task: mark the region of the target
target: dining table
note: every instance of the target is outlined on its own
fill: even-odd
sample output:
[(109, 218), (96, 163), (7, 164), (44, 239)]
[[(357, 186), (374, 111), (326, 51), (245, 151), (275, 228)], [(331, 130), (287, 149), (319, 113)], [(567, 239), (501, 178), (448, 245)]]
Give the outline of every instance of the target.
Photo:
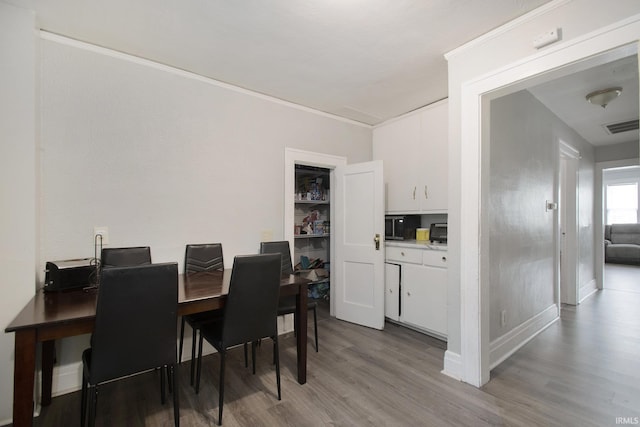
[[(46, 292), (42, 289), (37, 290), (33, 297), (6, 328), (5, 333), (15, 333), (13, 420), (13, 427), (32, 426), (33, 418), (37, 347), (41, 344), (41, 405), (46, 406), (51, 403), (53, 366), (55, 355), (55, 340), (73, 336), (91, 333), (94, 328), (98, 290), (96, 286), (61, 292)], [(224, 307), (229, 287), (232, 270), (226, 269), (222, 271), (192, 273), (178, 276), (178, 316), (210, 311)], [(280, 296), (296, 295), (296, 331), (307, 331), (307, 285), (312, 281), (303, 274), (292, 274), (281, 277)], [(296, 337), (297, 357), (297, 379), (300, 384), (306, 384), (307, 364), (307, 333), (297, 333)]]

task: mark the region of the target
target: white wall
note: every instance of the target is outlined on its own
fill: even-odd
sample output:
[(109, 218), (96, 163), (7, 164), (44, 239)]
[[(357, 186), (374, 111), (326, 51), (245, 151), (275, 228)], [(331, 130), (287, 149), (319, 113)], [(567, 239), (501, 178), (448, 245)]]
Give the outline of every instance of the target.
[[(567, 46), (582, 36), (640, 13), (640, 3), (634, 0), (622, 0), (614, 2), (604, 2), (597, 0), (580, 0), (576, 1), (556, 0), (478, 39), (447, 54), (449, 69), (449, 103), (450, 112), (449, 135), (449, 256), (448, 321), (448, 348), (445, 363), (445, 372), (478, 385), (475, 369), (464, 370), (476, 365), (476, 358), (467, 364), (462, 353), (461, 297), (462, 279), (462, 250), (468, 238), (461, 233), (463, 224), (478, 224), (478, 217), (470, 218), (467, 222), (462, 208), (462, 182), (470, 183), (476, 176), (465, 179), (465, 174), (470, 168), (463, 169), (462, 153), (476, 150), (475, 146), (466, 148), (462, 144), (462, 124), (474, 121), (476, 117), (462, 117), (463, 97), (463, 88), (515, 67), (532, 57), (539, 57), (543, 52)], [(539, 53), (531, 44), (535, 36), (554, 28), (561, 28), (562, 40)], [(486, 259), (474, 260), (472, 254), (468, 252), (470, 266), (465, 266), (465, 285), (475, 286), (467, 281), (477, 280), (480, 272), (479, 267)], [(511, 77), (511, 83), (525, 77), (526, 73)], [(535, 65), (542, 68), (545, 58), (541, 58)], [(480, 135), (472, 134), (471, 138), (477, 139)], [(471, 345), (472, 340), (464, 340)], [(469, 313), (474, 316), (482, 313)], [(472, 252), (480, 249), (470, 248)], [(482, 332), (488, 334), (488, 328)]]
[[(35, 110), (36, 88), (37, 41), (34, 30), (35, 22), (33, 13), (0, 2), (0, 112), (0, 207), (0, 296), (0, 326), (4, 329), (33, 295), (35, 290), (36, 248), (36, 189), (37, 185), (36, 118)], [(13, 375), (14, 359), (14, 334), (1, 333), (0, 339), (0, 426), (9, 423), (12, 417)]]
[[(488, 238), (491, 256), (490, 273), (490, 338), (492, 342), (539, 315), (555, 303), (555, 273), (557, 265), (554, 225), (556, 211), (545, 211), (545, 200), (556, 200), (558, 141), (562, 140), (579, 151), (581, 156), (578, 174), (579, 247), (575, 248), (579, 257), (578, 282), (580, 287), (584, 284), (595, 283), (593, 230), (594, 219), (594, 174), (593, 147), (564, 123), (527, 91), (523, 90), (491, 101), (490, 179), (488, 185), (490, 234)], [(507, 310), (505, 326), (501, 324), (501, 310)]]
[(638, 159), (639, 155), (639, 141), (633, 141), (631, 142), (596, 147), (595, 154), (596, 162), (601, 162), (635, 158)]
[[(346, 157), (348, 163), (371, 160), (371, 127), (265, 97), (164, 66), (45, 33), (35, 38), (33, 15), (1, 4), (0, 31), (0, 59), (11, 66), (1, 80), (3, 185), (2, 282), (5, 291), (0, 314), (7, 325), (42, 282), (44, 261), (94, 255), (92, 236), (94, 226), (109, 226), (110, 246), (150, 245), (154, 262), (177, 261), (182, 269), (185, 243), (222, 241), (226, 266), (231, 267), (234, 255), (256, 253), (265, 231), (275, 239), (283, 238), (284, 198), (284, 148), (289, 147)], [(58, 341), (53, 386), (53, 395), (79, 388), (79, 356), (88, 343), (88, 335)], [(0, 421), (11, 419), (13, 335), (4, 335), (0, 368), (3, 400), (0, 404)], [(35, 164), (38, 143), (41, 163)], [(40, 98), (36, 100), (36, 86), (40, 84)], [(36, 55), (36, 42), (40, 45), (39, 61)]]
[[(100, 49), (45, 35), (42, 45), (42, 214), (40, 218), (43, 231), (42, 260), (93, 256), (92, 235), (94, 226), (109, 226), (110, 246), (150, 245), (154, 262), (176, 261), (182, 266), (185, 243), (222, 242), (227, 267), (231, 267), (234, 255), (256, 253), (264, 231), (271, 231), (275, 240), (283, 238), (284, 198), (284, 147), (290, 147), (347, 157), (349, 163), (369, 160), (371, 156), (371, 132), (370, 128), (240, 92), (188, 74)], [(61, 365), (77, 361), (87, 337), (64, 340), (58, 347)]]

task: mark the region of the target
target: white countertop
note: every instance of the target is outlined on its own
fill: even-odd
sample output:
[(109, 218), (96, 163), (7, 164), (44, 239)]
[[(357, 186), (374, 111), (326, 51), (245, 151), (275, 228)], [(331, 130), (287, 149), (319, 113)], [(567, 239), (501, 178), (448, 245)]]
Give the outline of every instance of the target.
[(407, 240), (386, 240), (385, 245), (389, 247), (401, 247), (423, 249), (436, 250), (447, 251), (447, 243), (439, 243), (427, 241)]

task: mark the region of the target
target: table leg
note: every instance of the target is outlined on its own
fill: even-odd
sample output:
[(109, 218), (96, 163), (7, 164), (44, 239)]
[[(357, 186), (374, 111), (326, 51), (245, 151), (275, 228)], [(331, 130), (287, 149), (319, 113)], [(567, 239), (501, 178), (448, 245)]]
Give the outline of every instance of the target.
[(51, 404), (52, 388), (52, 377), (53, 373), (55, 341), (53, 340), (42, 342), (41, 369), (42, 367), (42, 383), (41, 406), (47, 406)]
[(14, 389), (13, 404), (13, 427), (31, 426), (33, 419), (33, 410), (34, 404), (33, 400), (36, 351), (36, 331), (34, 328), (15, 331)]
[(301, 286), (296, 298), (297, 320), (298, 323), (297, 328), (298, 332), (297, 337), (297, 355), (298, 381), (301, 385), (306, 383), (307, 364), (307, 331), (308, 305), (307, 284)]

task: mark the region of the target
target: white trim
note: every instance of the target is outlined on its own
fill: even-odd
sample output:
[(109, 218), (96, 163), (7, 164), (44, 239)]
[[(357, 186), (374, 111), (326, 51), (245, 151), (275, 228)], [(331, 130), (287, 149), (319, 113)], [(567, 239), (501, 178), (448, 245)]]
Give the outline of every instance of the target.
[[(294, 226), (295, 222), (294, 215), (295, 197), (295, 165), (300, 164), (331, 169), (330, 176), (330, 218), (335, 218), (335, 193), (334, 189), (336, 184), (335, 175), (335, 168), (344, 167), (347, 163), (347, 158), (328, 154), (305, 151), (288, 147), (285, 147), (285, 152), (284, 171), (285, 175), (284, 184), (284, 240), (288, 240), (292, 248), (294, 248)], [(330, 261), (331, 265), (335, 266), (335, 238), (330, 238)], [(335, 317), (335, 297), (332, 286), (330, 289), (330, 315)]]
[(457, 380), (461, 380), (462, 368), (462, 362), (461, 355), (457, 353), (447, 350), (444, 357), (444, 369), (440, 372), (446, 375)]
[(389, 119), (383, 122), (372, 126), (373, 130), (378, 128), (383, 127), (394, 122), (398, 121), (422, 112), (431, 108), (436, 107), (448, 101), (448, 98), (444, 98), (442, 99), (418, 108), (411, 111), (403, 114), (399, 116)]
[(596, 279), (595, 278), (590, 280), (587, 284), (581, 287), (579, 291), (579, 298), (578, 303), (580, 304), (581, 303), (596, 292), (598, 291)]
[(46, 40), (92, 52), (137, 64), (145, 66), (186, 78), (194, 80), (250, 96), (299, 110), (369, 129), (372, 129), (371, 125), (360, 122), (297, 104), (230, 84), (194, 73), (129, 54), (98, 46), (42, 30), (40, 30), (40, 39)]
[(490, 369), (494, 368), (505, 360), (522, 347), (541, 332), (559, 319), (559, 308), (555, 303), (535, 316), (516, 327), (490, 343)]
[(75, 362), (67, 365), (55, 366), (53, 370), (52, 381), (52, 397), (54, 397), (70, 393), (80, 390), (82, 383), (82, 374), (83, 366), (82, 362)]
[(481, 162), (483, 152), (487, 151), (488, 144), (482, 144), (484, 113), (481, 106), (487, 104), (485, 95), (491, 92), (559, 68), (614, 49), (636, 43), (640, 34), (640, 14), (560, 44), (461, 84), (461, 111), (460, 146), (465, 148), (461, 151), (460, 211), (465, 213), (461, 216), (459, 233), (461, 237), (460, 258), (461, 348), (463, 381), (479, 387), (490, 379), (488, 331), (488, 295), (489, 281), (485, 270), (481, 277), (480, 264), (488, 260), (488, 253), (482, 251), (481, 243), (488, 239), (481, 239), (481, 233), (489, 231), (486, 226), (480, 227), (483, 218), (480, 202), (483, 166), (486, 162)]
[(574, 159), (580, 159), (581, 157), (580, 152), (574, 147), (562, 140), (558, 140), (559, 144), (559, 153), (565, 155)]
[(611, 161), (597, 162), (595, 165), (594, 190), (595, 215), (594, 219), (595, 261), (596, 289), (603, 289), (604, 283), (604, 238), (600, 239), (599, 236), (604, 236), (604, 192), (603, 171), (606, 169), (629, 166), (635, 166), (639, 164), (639, 158), (626, 159)]
[[(556, 197), (559, 208), (556, 212), (554, 220), (555, 224), (556, 257), (555, 262), (557, 266), (556, 271), (556, 281), (555, 285), (556, 293), (555, 304), (566, 303), (572, 305), (578, 304), (580, 244), (579, 239), (579, 164), (580, 154), (578, 150), (559, 138), (558, 145), (556, 172)], [(565, 256), (561, 257), (563, 239), (561, 232), (564, 232), (566, 247)], [(562, 160), (566, 158), (566, 167), (562, 174)], [(562, 283), (564, 266), (564, 277), (568, 283)], [(565, 191), (566, 195), (561, 194)]]
[(485, 34), (444, 54), (445, 59), (449, 60), (449, 59), (499, 36), (538, 17), (548, 13), (555, 9), (571, 2), (573, 0), (556, 0), (543, 5)]

